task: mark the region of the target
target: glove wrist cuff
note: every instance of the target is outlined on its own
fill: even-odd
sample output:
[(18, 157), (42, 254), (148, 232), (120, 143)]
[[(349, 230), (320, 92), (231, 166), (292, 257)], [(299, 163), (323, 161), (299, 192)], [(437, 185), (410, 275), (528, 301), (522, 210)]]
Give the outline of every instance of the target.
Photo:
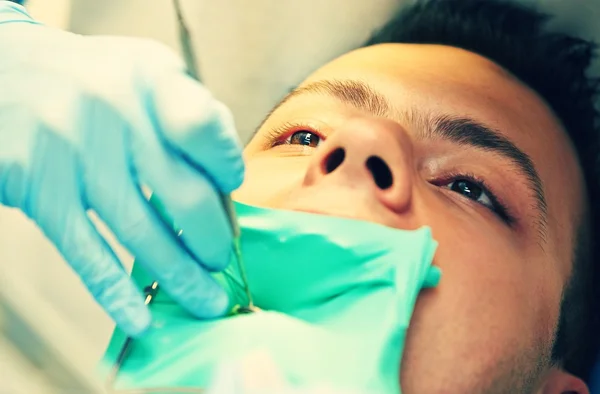
[(34, 24), (39, 24), (39, 22), (35, 21), (28, 13), (26, 9), (22, 6), (12, 1), (0, 0), (0, 24), (10, 23), (17, 22), (22, 22)]

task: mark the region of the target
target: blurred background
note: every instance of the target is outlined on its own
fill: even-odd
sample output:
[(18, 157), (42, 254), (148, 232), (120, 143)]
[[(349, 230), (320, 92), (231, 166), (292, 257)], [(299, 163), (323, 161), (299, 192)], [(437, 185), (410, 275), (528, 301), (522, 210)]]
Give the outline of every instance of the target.
[[(235, 114), (242, 139), (246, 140), (268, 110), (308, 73), (329, 60), (359, 45), (405, 1), (391, 0), (327, 0), (284, 1), (258, 0), (250, 2), (241, 0), (210, 1), (204, 0), (181, 0), (198, 54), (203, 79), (216, 96), (227, 104)], [(178, 51), (179, 47), (172, 0), (102, 0), (30, 0), (27, 7), (34, 16), (48, 24), (83, 34), (123, 35), (150, 38), (161, 42)]]
[[(242, 140), (246, 142), (254, 129), (274, 104), (316, 67), (363, 43), (373, 30), (382, 25), (398, 8), (412, 0), (236, 0), (181, 0), (194, 41), (203, 80), (216, 96), (232, 109)], [(29, 287), (41, 295), (66, 324), (81, 333), (83, 338), (91, 344), (91, 351), (99, 357), (103, 352), (112, 330), (112, 323), (95, 304), (54, 248), (26, 218), (18, 212), (0, 206), (0, 281)], [(34, 17), (50, 26), (83, 34), (121, 35), (151, 38), (179, 51), (174, 11), (170, 0), (30, 0), (27, 7)], [(600, 0), (521, 0), (528, 3), (540, 4), (559, 16), (555, 23), (559, 27), (588, 38), (600, 36)], [(132, 258), (116, 246), (126, 268), (131, 266)]]

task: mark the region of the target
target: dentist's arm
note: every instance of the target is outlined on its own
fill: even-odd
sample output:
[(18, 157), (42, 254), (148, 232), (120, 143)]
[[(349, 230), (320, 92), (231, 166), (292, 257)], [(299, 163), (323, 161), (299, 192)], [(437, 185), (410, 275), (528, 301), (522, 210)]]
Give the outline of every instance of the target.
[[(13, 2), (0, 0), (0, 158), (0, 204), (22, 209), (56, 246), (108, 314), (129, 334), (136, 335), (148, 328), (150, 316), (141, 296), (113, 252), (88, 218), (86, 210), (94, 210), (123, 244), (174, 299), (197, 317), (212, 317), (224, 313), (228, 303), (226, 294), (210, 276), (207, 271), (223, 269), (229, 261), (231, 232), (219, 198), (219, 192), (227, 193), (239, 186), (243, 177), (241, 151), (230, 112), (202, 86), (187, 76), (183, 62), (168, 49), (152, 42), (134, 39), (102, 37), (84, 37), (45, 27), (32, 20), (24, 8)], [(159, 196), (168, 213), (184, 232), (177, 239), (149, 205), (139, 189), (143, 183)]]

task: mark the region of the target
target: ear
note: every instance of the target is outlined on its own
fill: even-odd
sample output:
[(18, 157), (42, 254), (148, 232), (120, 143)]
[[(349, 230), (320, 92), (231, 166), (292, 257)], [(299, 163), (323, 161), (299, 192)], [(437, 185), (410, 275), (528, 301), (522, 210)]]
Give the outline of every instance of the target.
[(542, 387), (537, 394), (591, 394), (585, 382), (581, 379), (558, 368), (552, 368), (547, 375), (545, 379)]

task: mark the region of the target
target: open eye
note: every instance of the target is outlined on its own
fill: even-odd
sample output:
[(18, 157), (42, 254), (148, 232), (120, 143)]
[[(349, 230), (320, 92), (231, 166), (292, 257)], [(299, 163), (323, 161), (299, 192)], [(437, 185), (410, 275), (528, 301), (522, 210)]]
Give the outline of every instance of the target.
[(320, 122), (313, 120), (308, 121), (296, 122), (287, 122), (273, 129), (267, 131), (267, 138), (270, 143), (271, 147), (284, 146), (293, 147), (293, 150), (301, 150), (306, 154), (312, 150), (307, 148), (317, 148), (322, 142), (326, 140), (326, 135), (320, 129), (325, 126)]
[(306, 130), (300, 130), (295, 132), (289, 137), (285, 141), (286, 144), (298, 145), (302, 145), (310, 147), (316, 147), (321, 143), (321, 139), (316, 133)]
[(470, 174), (456, 174), (446, 181), (435, 183), (439, 186), (450, 190), (460, 195), (485, 207), (491, 211), (506, 223), (510, 225), (515, 222), (515, 218), (510, 214), (508, 209), (496, 196), (489, 188), (484, 181)]
[(493, 210), (497, 209), (494, 205), (493, 198), (486, 190), (484, 186), (474, 181), (466, 179), (456, 179), (446, 185), (449, 189), (483, 205)]

